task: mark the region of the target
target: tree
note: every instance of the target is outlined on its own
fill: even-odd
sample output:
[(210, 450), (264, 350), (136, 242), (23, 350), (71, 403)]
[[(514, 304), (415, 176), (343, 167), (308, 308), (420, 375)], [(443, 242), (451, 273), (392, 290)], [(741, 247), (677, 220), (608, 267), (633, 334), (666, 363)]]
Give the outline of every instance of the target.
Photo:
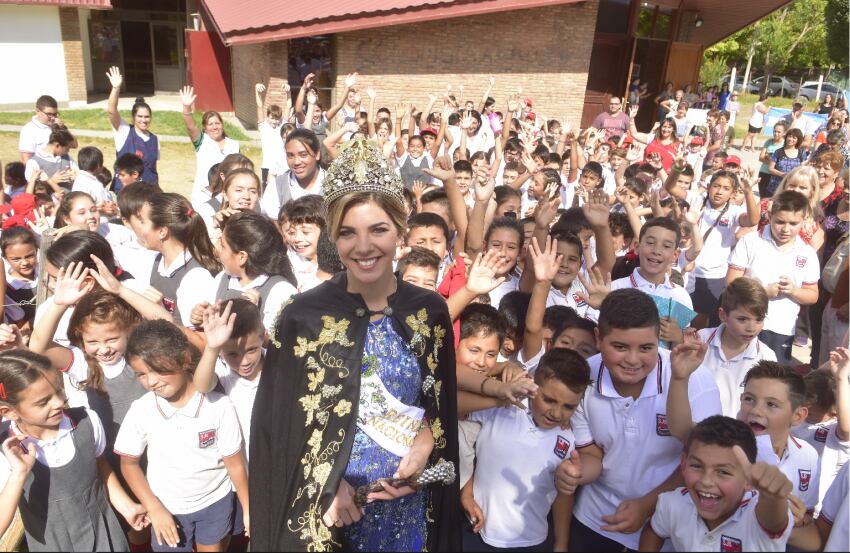
[(824, 13), (825, 27), (825, 37), (826, 47), (829, 57), (837, 66), (846, 68), (850, 63), (848, 59), (848, 25), (850, 18), (850, 11), (847, 0), (826, 0)]

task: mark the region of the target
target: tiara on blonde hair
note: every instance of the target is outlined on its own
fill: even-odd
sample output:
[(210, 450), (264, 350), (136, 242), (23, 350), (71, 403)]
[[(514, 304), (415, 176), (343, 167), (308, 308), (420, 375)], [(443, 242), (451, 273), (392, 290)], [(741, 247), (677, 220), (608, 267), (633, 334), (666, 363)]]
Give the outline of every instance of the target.
[(326, 206), (330, 206), (336, 200), (350, 193), (357, 192), (370, 192), (383, 195), (398, 203), (399, 207), (404, 207), (403, 183), (401, 179), (389, 165), (381, 152), (374, 143), (361, 139), (349, 142), (342, 147), (338, 156), (330, 166), (323, 184), (324, 199)]

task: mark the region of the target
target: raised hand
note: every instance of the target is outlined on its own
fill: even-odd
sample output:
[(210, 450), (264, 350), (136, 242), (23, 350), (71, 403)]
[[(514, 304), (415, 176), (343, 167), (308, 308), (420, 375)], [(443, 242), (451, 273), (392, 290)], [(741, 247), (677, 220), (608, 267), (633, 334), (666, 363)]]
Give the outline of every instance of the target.
[(545, 249), (541, 251), (536, 237), (532, 237), (530, 247), (528, 253), (531, 257), (534, 273), (534, 275), (538, 282), (551, 282), (557, 274), (563, 256), (557, 253), (557, 240), (552, 240), (551, 236), (547, 236), (546, 240)]
[(467, 130), (472, 126), (474, 119), (468, 111), (460, 120), (460, 127), (465, 130)]
[(311, 90), (307, 92), (306, 98), (308, 103), (308, 105), (314, 105), (318, 102), (318, 98), (316, 93), (315, 91), (311, 89)]
[[(345, 79), (345, 85), (346, 89), (350, 90), (354, 88), (356, 84), (358, 73), (354, 72), (355, 73), (348, 74)], [(315, 76), (311, 74), (311, 76)]]
[(558, 492), (565, 495), (573, 495), (575, 492), (583, 475), (583, 471), (579, 453), (576, 449), (570, 453), (570, 457), (561, 463), (556, 470), (555, 479), (555, 484)]
[(781, 471), (778, 467), (764, 462), (751, 463), (744, 451), (739, 446), (735, 445), (733, 451), (748, 483), (762, 495), (777, 499), (788, 499), (793, 488), (793, 484)]
[(850, 350), (844, 347), (837, 347), (836, 349), (830, 352), (828, 361), (823, 366), (829, 370), (836, 378), (838, 380), (847, 380), (848, 376), (850, 373)]
[(595, 189), (589, 193), (582, 208), (583, 214), (591, 226), (595, 228), (606, 227), (608, 223), (610, 208), (608, 200), (608, 196), (602, 189)]
[(557, 211), (560, 200), (557, 198), (550, 201), (546, 201), (538, 202), (534, 210), (534, 218), (536, 227), (542, 229), (546, 229), (548, 230), (558, 213)]
[(29, 474), (34, 466), (36, 459), (36, 447), (32, 444), (26, 446), (22, 443), (25, 436), (11, 436), (2, 443), (2, 449), (3, 453), (6, 458), (12, 473), (22, 476)]
[(412, 188), (411, 189), (413, 193), (415, 198), (419, 199), (424, 193), (426, 187), (424, 183), (419, 179), (415, 179), (412, 184)]
[(633, 105), (629, 106), (629, 114), (630, 118), (635, 118), (638, 113), (639, 109), (640, 108), (636, 105)]
[(231, 313), (232, 305), (232, 301), (228, 301), (223, 310), (220, 309), (222, 302), (218, 302), (214, 305), (208, 305), (204, 310), (202, 319), (207, 348), (215, 349), (220, 349), (231, 337), (236, 319), (236, 313)]
[(19, 348), (23, 346), (23, 339), (19, 326), (12, 324), (0, 324), (0, 351), (6, 351), (6, 350)]
[(30, 229), (39, 236), (52, 227), (47, 217), (45, 216), (43, 208), (39, 207), (33, 212), (35, 215), (35, 221), (26, 221)]
[(53, 299), (56, 305), (73, 306), (88, 293), (92, 290), (94, 283), (94, 279), (88, 279), (89, 271), (82, 262), (71, 263), (67, 268), (61, 268), (58, 273)]
[(684, 333), (685, 338), (684, 342), (675, 346), (670, 355), (672, 371), (672, 378), (678, 380), (686, 380), (699, 368), (703, 361), (708, 347), (695, 333)]
[(590, 270), (590, 280), (586, 279), (582, 273), (578, 273), (578, 277), (584, 289), (577, 292), (579, 296), (587, 302), (589, 306), (595, 309), (599, 309), (603, 300), (611, 292), (611, 277), (610, 273), (603, 273), (599, 268), (595, 267)]
[(696, 226), (701, 218), (701, 212), (694, 210), (689, 210), (684, 213), (684, 218), (687, 223), (691, 226)]
[(490, 88), (492, 88), (494, 85), (496, 80), (494, 75), (490, 75), (488, 78), (488, 83)]
[(107, 291), (114, 294), (118, 294), (122, 285), (115, 276), (109, 270), (103, 262), (103, 261), (93, 254), (91, 254), (90, 257), (97, 267), (97, 271), (90, 270), (89, 273), (102, 288)]
[[(304, 78), (303, 85), (306, 88), (312, 88), (314, 85), (315, 79), (315, 75), (314, 73), (310, 73)], [(346, 78), (346, 85), (349, 89), (348, 82), (348, 78)]]
[(123, 81), (123, 77), (120, 72), (120, 70), (117, 66), (113, 66), (109, 68), (106, 74), (112, 88), (121, 88)]
[(371, 86), (370, 85), (367, 89), (367, 96), (371, 99), (369, 100), (373, 100), (377, 97), (377, 92), (375, 88)]
[(465, 286), (468, 291), (476, 296), (488, 293), (495, 289), (505, 281), (505, 277), (497, 277), (497, 268), (500, 263), (500, 255), (497, 250), (493, 249), (483, 253), (479, 253), (469, 269)]
[(521, 155), (521, 161), (532, 176), (538, 171), (538, 167), (532, 156), (530, 152), (524, 149)]
[(450, 158), (447, 156), (440, 156), (434, 160), (433, 168), (427, 169), (423, 169), (423, 172), (441, 181), (446, 182), (454, 177), (453, 165)]
[(512, 95), (511, 97), (510, 95), (508, 102), (507, 101), (508, 106), (508, 110), (511, 114), (517, 111), (519, 106), (518, 97), (517, 95)]
[(437, 98), (438, 98), (436, 94), (430, 93), (428, 93), (428, 96), (429, 104), (432, 104), (436, 102)]
[(193, 86), (184, 86), (180, 91), (179, 95), (181, 100), (182, 105), (186, 108), (191, 108), (196, 100), (196, 97)]
[(266, 87), (265, 85), (261, 83), (257, 83), (256, 85), (255, 83), (255, 92), (259, 94), (261, 94), (266, 91)]
[(455, 110), (454, 106), (450, 104), (445, 104), (441, 112), (441, 122), (444, 126), (448, 124), (448, 120)]
[(288, 82), (283, 82), (281, 86), (282, 93), (287, 96), (289, 95), (291, 91), (291, 87)]
[(482, 168), (474, 181), (475, 200), (479, 202), (486, 202), (490, 200), (494, 193), (495, 185), (495, 180), (490, 178), (485, 174), (484, 178), (481, 178), (481, 171), (487, 172)]

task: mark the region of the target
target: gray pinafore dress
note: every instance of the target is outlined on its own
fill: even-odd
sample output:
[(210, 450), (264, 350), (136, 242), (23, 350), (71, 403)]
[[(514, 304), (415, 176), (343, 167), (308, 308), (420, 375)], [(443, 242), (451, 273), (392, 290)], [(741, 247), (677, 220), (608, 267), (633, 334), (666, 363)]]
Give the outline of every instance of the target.
[(75, 408), (67, 412), (74, 426), (72, 437), (75, 453), (71, 461), (62, 467), (48, 467), (37, 461), (25, 483), (19, 506), (25, 529), (29, 551), (128, 551), (129, 546), (120, 524), (108, 501), (104, 485), (99, 474), (94, 454), (95, 446), (92, 423), (84, 408)]

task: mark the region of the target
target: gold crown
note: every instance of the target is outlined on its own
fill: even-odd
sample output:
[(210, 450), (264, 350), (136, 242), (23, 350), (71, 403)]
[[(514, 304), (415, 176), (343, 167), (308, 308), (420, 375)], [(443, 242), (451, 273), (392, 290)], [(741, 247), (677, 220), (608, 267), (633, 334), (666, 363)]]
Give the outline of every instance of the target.
[(356, 192), (372, 192), (384, 195), (397, 202), (400, 207), (404, 209), (403, 181), (389, 165), (378, 147), (374, 143), (362, 139), (349, 142), (341, 147), (339, 155), (330, 166), (323, 184), (323, 189), (326, 206), (330, 206), (334, 201), (349, 193)]

